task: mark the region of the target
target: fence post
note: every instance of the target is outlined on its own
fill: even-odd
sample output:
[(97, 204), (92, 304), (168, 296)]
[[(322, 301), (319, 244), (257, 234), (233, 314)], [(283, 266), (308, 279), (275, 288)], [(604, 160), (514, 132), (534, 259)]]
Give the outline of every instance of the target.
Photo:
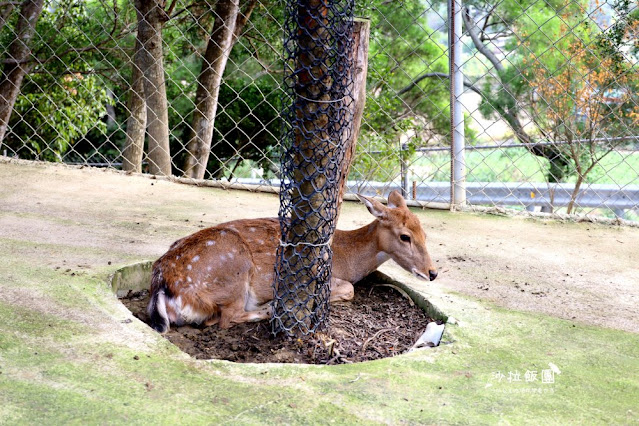
[(449, 34), (449, 55), (450, 63), (449, 67), (450, 79), (451, 136), (451, 208), (462, 206), (466, 203), (466, 193), (465, 182), (466, 178), (464, 128), (464, 117), (460, 98), (464, 89), (463, 85), (464, 77), (462, 71), (462, 46), (461, 40), (462, 32), (462, 5), (461, 0), (448, 0)]
[(405, 198), (408, 196), (408, 165), (406, 160), (408, 148), (407, 144), (401, 144), (400, 149), (400, 176), (401, 184), (400, 182), (402, 196)]

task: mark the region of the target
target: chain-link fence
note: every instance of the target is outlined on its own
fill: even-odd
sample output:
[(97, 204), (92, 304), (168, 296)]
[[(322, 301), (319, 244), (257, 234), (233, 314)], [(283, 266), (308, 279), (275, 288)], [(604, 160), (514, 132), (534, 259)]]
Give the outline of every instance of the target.
[[(460, 203), (639, 220), (639, 13), (636, 2), (625, 0), (583, 0), (565, 2), (492, 0), (443, 2), (368, 0), (356, 3), (356, 14), (371, 19), (367, 98), (355, 162), (349, 177), (349, 190), (384, 196), (398, 187), (408, 197), (424, 203)], [(228, 180), (246, 185), (278, 186), (282, 133), (280, 124), (283, 72), (283, 3), (265, 0), (140, 0), (132, 1), (27, 0), (0, 3), (0, 151), (3, 155), (205, 179)]]

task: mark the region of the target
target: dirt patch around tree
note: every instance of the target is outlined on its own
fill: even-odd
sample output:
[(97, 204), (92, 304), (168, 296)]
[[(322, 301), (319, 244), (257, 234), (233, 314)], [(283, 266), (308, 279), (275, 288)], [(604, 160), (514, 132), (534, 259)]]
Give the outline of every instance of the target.
[[(391, 285), (363, 282), (355, 286), (355, 296), (352, 302), (331, 305), (329, 329), (308, 339), (297, 339), (281, 337), (272, 338), (268, 321), (238, 324), (222, 331), (217, 325), (201, 328), (189, 326), (175, 327), (165, 334), (166, 338), (185, 352), (198, 359), (220, 359), (245, 363), (286, 363), (335, 364), (359, 362), (395, 356), (404, 353), (410, 349), (425, 330), (428, 323), (433, 321), (401, 291)], [(139, 319), (148, 324), (146, 309), (149, 299), (148, 291), (144, 291), (121, 299), (125, 306)]]

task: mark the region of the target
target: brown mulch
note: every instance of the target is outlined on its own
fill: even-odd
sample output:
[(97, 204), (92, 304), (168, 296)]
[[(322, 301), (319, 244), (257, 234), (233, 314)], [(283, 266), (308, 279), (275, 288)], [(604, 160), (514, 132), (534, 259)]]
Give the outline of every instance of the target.
[[(172, 329), (164, 336), (185, 352), (198, 359), (221, 359), (238, 362), (264, 363), (268, 362), (283, 363), (332, 364), (359, 362), (394, 356), (406, 352), (425, 330), (431, 319), (409, 299), (393, 286), (368, 283), (355, 285), (355, 297), (352, 302), (331, 305), (329, 330), (306, 339), (271, 337), (268, 321), (238, 324), (222, 331), (217, 325), (201, 328), (185, 326)], [(146, 311), (149, 297), (147, 291), (129, 295), (121, 300), (136, 317), (148, 323)]]

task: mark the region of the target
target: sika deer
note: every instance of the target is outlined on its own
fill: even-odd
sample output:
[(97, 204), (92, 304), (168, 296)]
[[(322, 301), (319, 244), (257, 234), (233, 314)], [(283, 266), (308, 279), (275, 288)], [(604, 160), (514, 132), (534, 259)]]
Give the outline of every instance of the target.
[[(218, 323), (221, 328), (227, 328), (236, 323), (264, 320), (270, 317), (276, 250), (281, 238), (278, 219), (261, 218), (232, 221), (202, 230), (175, 242), (168, 251), (154, 263), (150, 290), (151, 298), (148, 308), (152, 328), (164, 334), (171, 324), (180, 325), (190, 323), (210, 325)], [(426, 249), (426, 236), (417, 217), (407, 207), (404, 199), (398, 191), (390, 194), (388, 207), (371, 198), (359, 196), (376, 220), (355, 231), (335, 231), (332, 245), (333, 260), (330, 302), (351, 300), (354, 296), (353, 284), (375, 270), (388, 259), (392, 259), (406, 270), (423, 279), (435, 280), (437, 273)]]

